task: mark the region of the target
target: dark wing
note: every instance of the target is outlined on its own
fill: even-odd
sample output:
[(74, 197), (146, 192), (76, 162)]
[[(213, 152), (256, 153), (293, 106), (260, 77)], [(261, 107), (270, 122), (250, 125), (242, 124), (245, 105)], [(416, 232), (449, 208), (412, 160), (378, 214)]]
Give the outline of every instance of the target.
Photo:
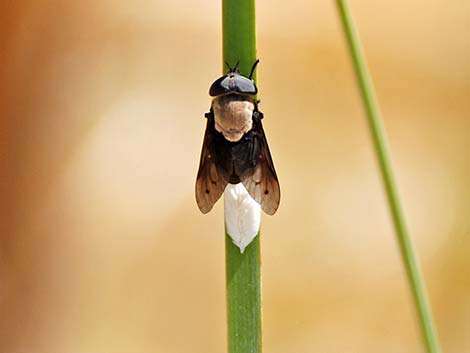
[(255, 111), (253, 115), (253, 130), (256, 134), (260, 145), (258, 156), (254, 156), (255, 162), (255, 166), (246, 170), (240, 177), (240, 179), (252, 198), (260, 204), (263, 211), (271, 216), (277, 211), (280, 201), (280, 188), (278, 180), (261, 121), (262, 113)]
[(200, 163), (196, 181), (196, 186), (195, 190), (196, 194), (196, 201), (198, 206), (202, 213), (208, 213), (216, 202), (221, 196), (224, 191), (229, 179), (226, 172), (217, 165), (217, 152), (215, 146), (215, 141), (217, 132), (213, 126), (213, 116), (212, 112), (207, 114), (208, 119), (204, 139), (201, 155)]

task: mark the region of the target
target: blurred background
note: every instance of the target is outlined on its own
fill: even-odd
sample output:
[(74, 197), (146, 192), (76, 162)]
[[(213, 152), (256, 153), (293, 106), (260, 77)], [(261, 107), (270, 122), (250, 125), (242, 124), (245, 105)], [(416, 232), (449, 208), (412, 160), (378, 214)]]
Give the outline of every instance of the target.
[[(195, 204), (194, 186), (205, 123), (204, 114), (210, 107), (208, 87), (221, 73), (221, 1), (102, 1), (4, 0), (0, 10), (0, 353), (139, 353), (224, 352), (226, 348), (223, 202), (207, 215), (202, 215)], [(422, 352), (411, 299), (389, 217), (364, 116), (334, 2), (296, 0), (288, 1), (257, 1), (260, 106), (265, 115), (264, 124), (282, 187), (281, 207), (274, 217), (262, 216), (264, 347), (268, 353), (304, 352), (353, 353)], [(388, 132), (397, 177), (417, 252), (421, 261), (445, 353), (470, 352), (470, 5), (469, 1), (383, 1), (361, 0), (352, 4), (372, 72)]]

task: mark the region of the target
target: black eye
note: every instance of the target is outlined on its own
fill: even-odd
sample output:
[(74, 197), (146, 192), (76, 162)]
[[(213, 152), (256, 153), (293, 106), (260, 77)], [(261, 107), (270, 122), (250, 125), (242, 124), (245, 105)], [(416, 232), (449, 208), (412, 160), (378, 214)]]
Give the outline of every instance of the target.
[(250, 79), (246, 77), (240, 75), (236, 75), (234, 79), (236, 83), (236, 91), (240, 93), (245, 94), (253, 95), (257, 94), (257, 88), (254, 82)]
[(211, 86), (209, 92), (210, 96), (214, 97), (229, 93), (236, 93), (250, 95), (257, 95), (257, 88), (254, 82), (250, 79), (236, 73), (228, 73), (230, 74), (221, 77), (214, 82)]
[(209, 95), (213, 97), (219, 96), (227, 93), (230, 92), (230, 79), (228, 75), (225, 75), (216, 80), (211, 86), (209, 91)]

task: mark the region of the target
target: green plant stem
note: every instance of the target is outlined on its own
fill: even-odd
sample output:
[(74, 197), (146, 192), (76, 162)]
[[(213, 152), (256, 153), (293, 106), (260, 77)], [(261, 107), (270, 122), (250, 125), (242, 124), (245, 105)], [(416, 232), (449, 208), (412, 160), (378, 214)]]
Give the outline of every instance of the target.
[[(246, 248), (244, 253), (240, 254), (240, 249), (232, 243), (231, 238), (226, 234), (226, 278), (227, 300), (228, 353), (261, 353), (262, 336), (261, 321), (260, 248), (260, 235), (258, 234), (251, 244)], [(222, 0), (223, 34), (223, 72), (225, 73), (227, 69), (225, 62), (233, 67), (238, 63), (241, 74), (248, 76), (251, 68), (256, 59), (255, 14), (255, 0)]]
[(227, 70), (226, 63), (233, 67), (239, 62), (239, 68), (242, 75), (249, 76), (251, 68), (256, 59), (256, 44), (255, 21), (255, 0), (222, 0), (223, 34), (223, 73), (225, 74)]
[(379, 108), (361, 46), (358, 34), (347, 0), (336, 0), (349, 47), (350, 53), (366, 111), (371, 132), (391, 213), (404, 265), (413, 296), (426, 349), (430, 353), (437, 353), (441, 351), (436, 330), (434, 326), (431, 309), (427, 297), (424, 281), (412, 244), (392, 170), (386, 137)]
[(260, 262), (260, 235), (258, 234), (251, 244), (248, 246), (243, 254), (240, 253), (240, 249), (232, 243), (230, 237), (226, 234), (226, 267), (227, 301), (228, 346), (228, 353), (261, 353), (262, 349), (261, 310)]

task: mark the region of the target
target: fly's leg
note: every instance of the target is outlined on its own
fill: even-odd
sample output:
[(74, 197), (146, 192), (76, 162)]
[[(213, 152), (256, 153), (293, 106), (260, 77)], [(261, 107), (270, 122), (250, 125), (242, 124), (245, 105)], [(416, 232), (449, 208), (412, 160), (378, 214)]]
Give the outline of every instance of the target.
[(210, 110), (210, 111), (204, 114), (205, 118), (206, 118), (208, 119), (213, 117), (213, 111), (212, 106)]

